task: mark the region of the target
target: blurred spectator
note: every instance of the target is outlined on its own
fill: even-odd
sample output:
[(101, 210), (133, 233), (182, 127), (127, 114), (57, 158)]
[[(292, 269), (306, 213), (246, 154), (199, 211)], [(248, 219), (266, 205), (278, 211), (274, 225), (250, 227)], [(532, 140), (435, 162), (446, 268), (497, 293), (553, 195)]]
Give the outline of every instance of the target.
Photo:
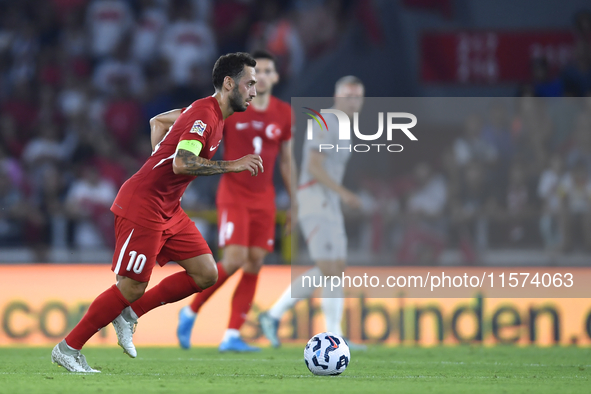
[(38, 113), (38, 107), (33, 94), (34, 89), (32, 89), (29, 83), (21, 80), (15, 84), (12, 95), (1, 104), (1, 112), (5, 114), (10, 114), (10, 116), (15, 122), (20, 139), (24, 139), (29, 138), (32, 127), (37, 119)]
[(17, 129), (16, 123), (12, 117), (5, 113), (0, 117), (0, 144), (6, 149), (8, 154), (13, 157), (18, 158), (21, 154), (24, 148), (25, 142), (25, 136), (23, 136), (21, 132), (20, 136)]
[(574, 31), (576, 36), (579, 41), (586, 42), (587, 44), (591, 44), (591, 10), (585, 9), (576, 13), (574, 17)]
[(106, 57), (95, 69), (93, 79), (95, 87), (98, 91), (112, 95), (115, 93), (118, 84), (125, 83), (131, 94), (138, 96), (142, 93), (145, 86), (145, 80), (143, 70), (138, 62), (131, 57), (130, 47), (130, 43), (128, 39), (123, 39), (117, 48), (113, 57)]
[[(488, 110), (488, 121), (482, 129), (481, 138), (488, 146), (494, 147), (496, 158), (495, 162), (489, 166), (489, 181), (497, 183), (504, 186), (507, 185), (507, 179), (508, 171), (514, 155), (515, 148), (513, 139), (510, 130), (510, 125), (508, 113), (505, 104), (501, 101), (493, 101)], [(502, 188), (495, 191), (498, 195), (497, 198), (502, 198)]]
[(13, 184), (10, 178), (4, 171), (0, 171), (0, 208), (0, 242), (0, 246), (5, 247), (15, 247), (27, 245), (37, 247), (38, 243), (38, 238), (41, 234), (40, 227), (42, 223), (42, 218), (38, 211), (32, 206), (28, 204), (22, 191)]
[(176, 6), (172, 8), (171, 22), (164, 31), (162, 41), (162, 55), (167, 59), (170, 64), (171, 78), (174, 84), (181, 85), (185, 83), (189, 80), (192, 67), (196, 65), (202, 65), (211, 68), (217, 52), (216, 47), (215, 38), (209, 26), (202, 22), (196, 21), (192, 18), (193, 12), (191, 3), (187, 0), (174, 0)]
[[(289, 78), (299, 75), (302, 70), (305, 59), (305, 51), (301, 39), (297, 30), (290, 18), (283, 13), (288, 3), (284, 2), (278, 2), (271, 0), (261, 0), (255, 9), (261, 10), (260, 19), (251, 28), (248, 41), (248, 47), (251, 50), (262, 48), (266, 49), (274, 55), (276, 65), (282, 77)], [(323, 30), (313, 29), (317, 32)]]
[(248, 32), (251, 12), (253, 8), (253, 0), (219, 0), (215, 2), (213, 12), (213, 26), (219, 47), (221, 53), (226, 53), (242, 51), (245, 46)]
[[(334, 46), (336, 41), (344, 28), (344, 23), (348, 20), (346, 13), (347, 4), (351, 4), (351, 2), (330, 1), (296, 1), (296, 7), (298, 12), (297, 23), (299, 36), (306, 51), (306, 55), (312, 58), (319, 56), (327, 52), (330, 47)], [(322, 29), (316, 29), (315, 26), (322, 26)]]
[(131, 9), (126, 1), (122, 0), (92, 0), (88, 7), (86, 17), (86, 23), (90, 30), (90, 35), (91, 53), (96, 58), (101, 58), (111, 54), (117, 47), (120, 41), (129, 30), (133, 22)]
[(561, 228), (564, 237), (563, 250), (570, 251), (578, 244), (583, 246), (587, 252), (591, 247), (591, 182), (585, 162), (578, 162), (574, 166), (562, 179), (559, 186), (559, 191), (562, 201)]
[(10, 52), (12, 56), (12, 67), (10, 71), (10, 80), (18, 82), (28, 82), (32, 80), (35, 74), (36, 66), (36, 57), (40, 49), (39, 40), (33, 22), (21, 17), (17, 28), (11, 42)]
[(487, 211), (487, 207), (490, 197), (490, 191), (486, 184), (486, 176), (482, 165), (475, 162), (465, 167), (461, 180), (459, 194), (450, 202), (451, 214), (451, 221), (457, 233), (459, 245), (466, 263), (473, 264), (476, 262), (477, 258), (475, 247), (481, 250), (486, 248), (488, 241), (486, 219)]
[(562, 72), (562, 79), (565, 87), (573, 91), (576, 96), (585, 96), (591, 89), (591, 44), (583, 41), (578, 41), (575, 45), (573, 61), (564, 68)]
[(533, 87), (535, 96), (542, 97), (561, 97), (564, 91), (563, 82), (560, 78), (550, 75), (550, 72), (548, 62), (546, 58), (538, 58), (536, 59), (532, 59), (532, 67)]
[(27, 216), (27, 209), (23, 202), (23, 195), (4, 171), (0, 171), (0, 205), (3, 209), (0, 209), (0, 246), (7, 247), (21, 246), (24, 240), (24, 220)]
[(176, 107), (185, 107), (189, 105), (194, 101), (201, 97), (204, 97), (212, 94), (213, 88), (209, 74), (204, 67), (193, 66), (190, 73), (190, 78), (186, 84), (176, 86), (172, 92), (174, 101)]
[(122, 151), (116, 139), (107, 134), (103, 133), (96, 136), (95, 141), (95, 153), (93, 157), (90, 161), (97, 170), (102, 178), (111, 182), (117, 188), (121, 187), (123, 183), (139, 169), (141, 165), (129, 155)]
[(142, 110), (140, 104), (131, 95), (129, 91), (127, 80), (114, 81), (116, 91), (113, 100), (106, 104), (103, 116), (103, 122), (107, 128), (112, 134), (121, 148), (125, 150), (131, 150), (131, 145), (139, 131), (142, 119)]
[(9, 179), (11, 184), (15, 187), (19, 189), (23, 187), (25, 179), (25, 174), (23, 170), (19, 161), (14, 157), (9, 156), (5, 146), (0, 143), (0, 172), (3, 172)]
[(74, 229), (74, 245), (79, 248), (89, 249), (107, 246), (114, 247), (114, 234), (112, 214), (110, 208), (114, 200), (117, 190), (111, 181), (101, 178), (97, 169), (90, 165), (86, 165), (81, 170), (81, 176), (73, 182), (66, 198), (67, 211), (69, 218), (75, 222)]
[(509, 129), (509, 120), (507, 112), (507, 109), (503, 103), (499, 101), (494, 101), (489, 108), (489, 112), (488, 121), (482, 129), (482, 140), (489, 146), (494, 147), (498, 160), (504, 162), (512, 158), (514, 148), (513, 143)]
[(580, 101), (568, 92), (565, 91), (566, 96), (562, 98), (549, 101), (549, 113), (552, 123), (552, 134), (550, 138), (550, 148), (552, 151), (561, 152), (567, 149), (574, 129), (574, 123), (580, 112)]
[(422, 162), (417, 165), (414, 171), (415, 188), (407, 197), (405, 215), (407, 223), (407, 228), (398, 257), (399, 262), (406, 264), (432, 264), (436, 262), (443, 248), (443, 240), (444, 220), (443, 215), (447, 200), (447, 193), (445, 179), (431, 169), (429, 164)]
[(139, 61), (146, 63), (155, 61), (156, 51), (159, 45), (161, 33), (167, 23), (167, 16), (165, 8), (155, 0), (139, 0), (139, 17), (136, 23), (133, 34), (132, 51), (134, 58)]
[(454, 142), (453, 149), (455, 161), (458, 166), (463, 167), (474, 161), (485, 163), (493, 163), (497, 158), (497, 152), (494, 145), (482, 138), (481, 134), (482, 130), (482, 122), (480, 117), (474, 114), (467, 117), (464, 123), (464, 135), (458, 138)]
[(64, 76), (64, 84), (57, 98), (57, 104), (61, 113), (67, 118), (76, 117), (82, 114), (82, 112), (86, 110), (89, 98), (89, 86), (83, 80), (72, 73), (66, 73)]
[(512, 137), (515, 147), (515, 160), (525, 164), (525, 168), (527, 176), (537, 176), (542, 170), (546, 163), (550, 137), (552, 133), (552, 125), (544, 101), (533, 97), (521, 97), (517, 99), (517, 113), (512, 122)]
[[(68, 227), (65, 212), (64, 202), (66, 190), (66, 183), (61, 171), (56, 166), (48, 166), (45, 170), (39, 184), (35, 189), (32, 199), (33, 206), (38, 210), (41, 218), (41, 222), (38, 240), (38, 248), (42, 255), (47, 252), (49, 247), (64, 248), (68, 246)], [(40, 257), (40, 262), (46, 261), (45, 257)]]
[(39, 167), (46, 163), (55, 164), (68, 160), (76, 144), (75, 136), (70, 135), (62, 140), (56, 127), (53, 123), (49, 122), (41, 128), (38, 136), (30, 140), (25, 147), (22, 156), (23, 161), (27, 164), (29, 168), (34, 169)]
[[(508, 240), (513, 244), (523, 244), (526, 240), (531, 242), (532, 234), (532, 219), (535, 212), (533, 200), (525, 170), (522, 165), (516, 164), (511, 167), (509, 174), (509, 183), (506, 195), (506, 219)], [(500, 217), (502, 220), (502, 213)]]
[(61, 47), (66, 55), (69, 57), (79, 57), (87, 55), (88, 51), (87, 49), (89, 44), (87, 35), (85, 29), (83, 14), (81, 8), (64, 14), (64, 23), (61, 31), (61, 35), (59, 39)]
[(540, 219), (540, 229), (547, 251), (556, 252), (562, 247), (563, 237), (560, 228), (560, 216), (561, 204), (559, 192), (559, 187), (560, 181), (564, 174), (563, 163), (559, 155), (554, 155), (551, 159), (548, 167), (542, 173), (539, 179), (537, 193), (542, 202), (542, 211)]
[(573, 141), (571, 147), (567, 153), (566, 158), (567, 167), (573, 167), (576, 163), (581, 163), (587, 167), (588, 173), (591, 173), (591, 116), (587, 116), (584, 114), (580, 114), (575, 122), (575, 129), (573, 137)]

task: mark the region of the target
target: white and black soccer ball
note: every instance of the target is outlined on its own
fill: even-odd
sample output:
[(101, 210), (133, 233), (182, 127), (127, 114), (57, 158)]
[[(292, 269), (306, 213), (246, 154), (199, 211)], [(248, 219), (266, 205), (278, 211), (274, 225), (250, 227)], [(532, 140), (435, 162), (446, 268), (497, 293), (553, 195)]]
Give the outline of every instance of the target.
[(325, 332), (313, 336), (308, 342), (304, 350), (304, 358), (306, 365), (311, 372), (315, 375), (327, 376), (328, 375), (339, 375), (346, 369), (350, 362), (350, 351), (347, 343), (342, 337), (330, 332)]

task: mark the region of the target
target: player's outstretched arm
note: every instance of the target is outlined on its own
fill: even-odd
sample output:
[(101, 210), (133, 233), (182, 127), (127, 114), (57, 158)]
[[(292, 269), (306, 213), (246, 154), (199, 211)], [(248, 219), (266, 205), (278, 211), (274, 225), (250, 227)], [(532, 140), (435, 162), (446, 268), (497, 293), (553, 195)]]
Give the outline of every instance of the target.
[(290, 197), (291, 203), (290, 209), (287, 210), (285, 228), (286, 235), (290, 234), (293, 227), (294, 227), (297, 216), (297, 199), (295, 198), (292, 180), (298, 181), (297, 171), (294, 159), (292, 153), (292, 141), (289, 140), (282, 143), (281, 149), (280, 166), (280, 170), (285, 187)]
[(252, 176), (256, 176), (259, 171), (264, 171), (261, 157), (259, 155), (249, 154), (237, 160), (231, 161), (214, 161), (203, 158), (187, 150), (179, 149), (173, 161), (173, 172), (178, 175), (184, 175), (203, 176), (221, 174), (231, 172), (236, 172), (249, 171)]
[(319, 183), (332, 190), (338, 193), (341, 199), (345, 204), (354, 208), (359, 208), (361, 205), (361, 201), (355, 194), (332, 179), (326, 171), (323, 165), (325, 158), (323, 154), (315, 151), (311, 151), (309, 156), (308, 171)]
[(287, 191), (294, 202), (295, 197), (293, 194), (292, 179), (297, 180), (297, 171), (294, 159), (292, 153), (292, 142), (293, 141), (289, 140), (282, 143), (281, 149), (280, 164), (280, 170), (283, 181)]
[(182, 113), (182, 109), (176, 109), (157, 115), (150, 119), (151, 138), (151, 142), (152, 150), (154, 150), (158, 143), (162, 141), (166, 133)]

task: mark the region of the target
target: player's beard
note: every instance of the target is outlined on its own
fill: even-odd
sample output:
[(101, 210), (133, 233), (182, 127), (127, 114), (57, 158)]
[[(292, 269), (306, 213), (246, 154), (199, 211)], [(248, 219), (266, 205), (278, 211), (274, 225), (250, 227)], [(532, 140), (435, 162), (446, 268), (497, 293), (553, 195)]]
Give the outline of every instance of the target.
[(231, 107), (234, 112), (242, 112), (246, 111), (247, 107), (245, 103), (245, 101), (241, 96), (239, 92), (238, 86), (236, 86), (232, 91), (229, 97), (229, 102)]

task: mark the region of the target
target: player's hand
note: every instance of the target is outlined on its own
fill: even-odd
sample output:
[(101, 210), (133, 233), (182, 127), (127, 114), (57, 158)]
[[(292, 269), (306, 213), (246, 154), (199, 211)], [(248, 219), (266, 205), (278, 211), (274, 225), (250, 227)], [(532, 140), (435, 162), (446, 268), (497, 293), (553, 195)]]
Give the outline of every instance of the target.
[(357, 195), (352, 192), (348, 190), (344, 190), (340, 193), (340, 197), (344, 204), (354, 209), (358, 209), (362, 206), (361, 200)]
[(231, 171), (236, 172), (249, 171), (252, 176), (256, 176), (259, 172), (264, 172), (263, 163), (262, 158), (258, 155), (253, 154), (249, 154), (237, 160), (231, 162)]

